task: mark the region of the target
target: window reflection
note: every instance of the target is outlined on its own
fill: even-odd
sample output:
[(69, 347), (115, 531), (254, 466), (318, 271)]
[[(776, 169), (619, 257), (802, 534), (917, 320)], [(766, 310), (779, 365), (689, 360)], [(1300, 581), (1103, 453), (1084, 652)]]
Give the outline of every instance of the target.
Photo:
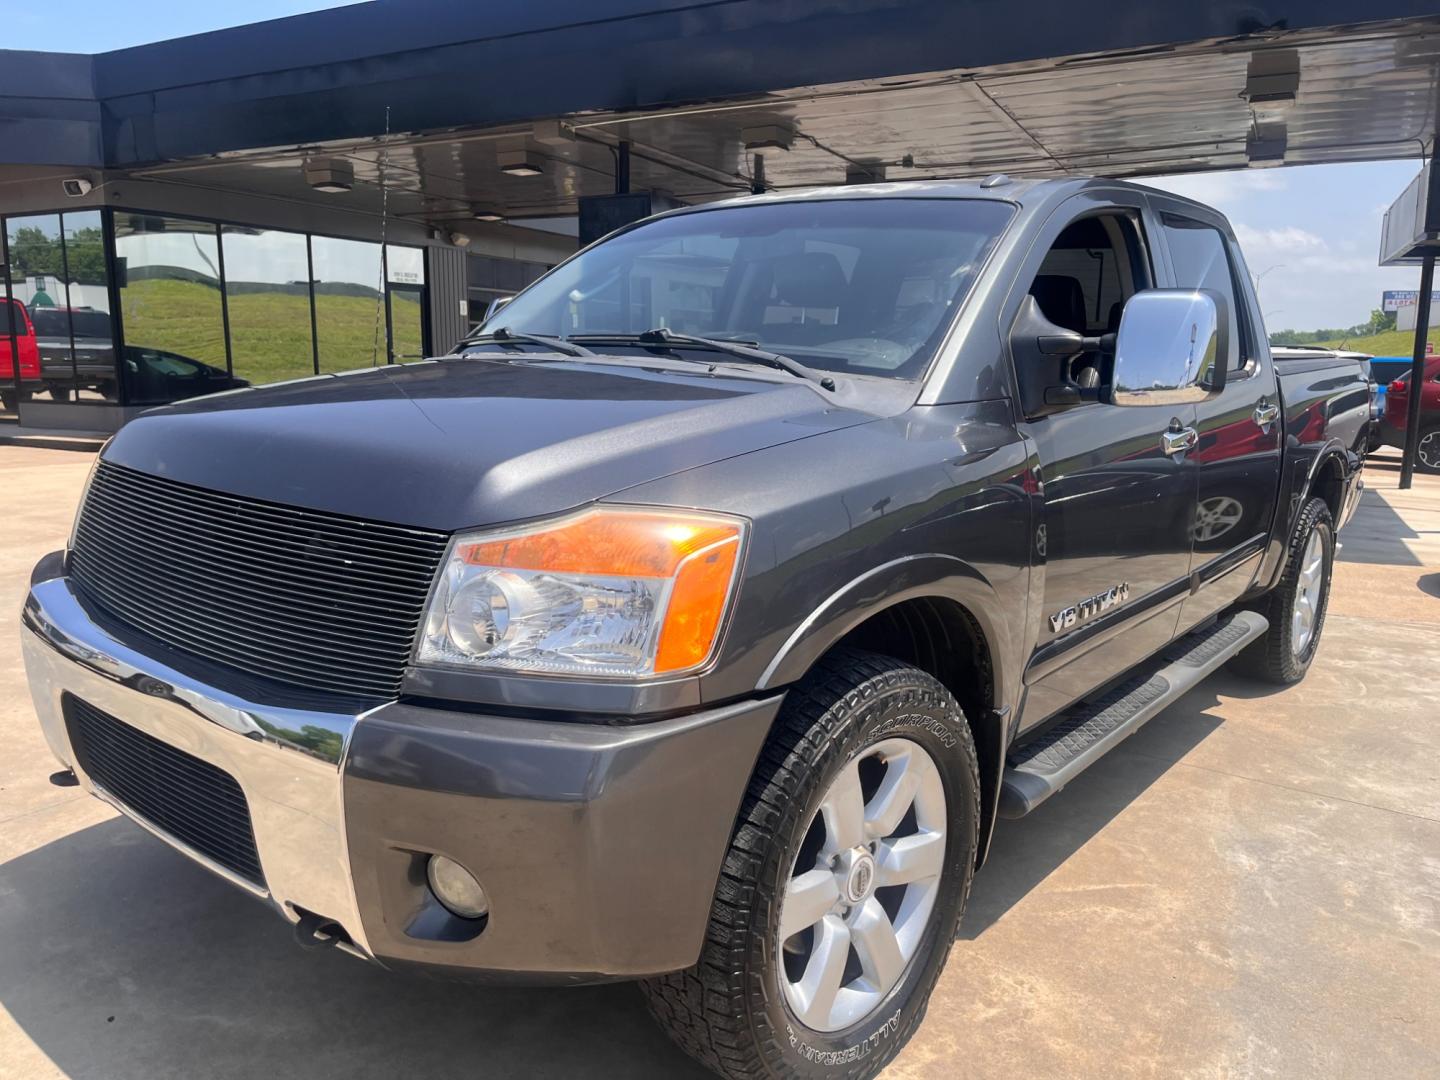
[(226, 225), (222, 231), (226, 289), (231, 340), (232, 369), (235, 375), (256, 384), (314, 375), (314, 356), (311, 327), (306, 237), (301, 234)]
[(70, 401), (76, 380), (68, 314), (68, 300), (61, 223), (58, 213), (8, 218), (6, 225), (12, 297), (23, 305), (29, 317), (21, 317), (28, 340), (20, 344), (23, 353), (33, 347), (38, 354), (38, 363), (26, 365), (22, 356), (22, 378), (18, 400), (29, 400), (42, 395), (56, 401)]
[[(150, 212), (86, 210), (2, 218), (0, 228), (8, 244), (9, 275), (0, 268), (0, 418), (15, 418), (23, 401), (36, 400), (150, 405), (233, 388), (423, 358), (427, 299), (424, 249), (394, 244), (381, 244), (195, 220)], [(113, 221), (114, 258), (107, 263), (107, 216)], [(111, 312), (112, 294), (118, 298), (119, 312)], [(123, 332), (123, 346), (117, 349), (116, 330)]]
[(104, 247), (103, 222), (100, 210), (64, 214), (62, 218), (69, 313), (69, 328), (74, 360), (73, 393), (78, 400), (117, 403), (119, 398), (114, 352), (114, 335)]
[(38, 353), (28, 312), (20, 300), (11, 298), (5, 273), (0, 272), (0, 420), (11, 421), (18, 419), (18, 409), (21, 393), (30, 394), (29, 385), (39, 372)]
[(315, 236), (311, 239), (314, 277), (314, 300), (319, 364), (321, 372), (333, 372), (387, 363), (385, 313), (380, 245), (371, 243)]
[(163, 400), (155, 382), (145, 377), (138, 359), (148, 351), (175, 354), (225, 375), (227, 362), (221, 305), (218, 240), (214, 224), (157, 215), (115, 213), (115, 242), (122, 323), (126, 349), (124, 364), (131, 403), (148, 404)]
[(393, 362), (400, 363), (423, 358), (425, 354), (423, 333), (424, 273), (424, 253), (422, 249), (386, 245), (386, 265), (390, 296), (391, 350)]

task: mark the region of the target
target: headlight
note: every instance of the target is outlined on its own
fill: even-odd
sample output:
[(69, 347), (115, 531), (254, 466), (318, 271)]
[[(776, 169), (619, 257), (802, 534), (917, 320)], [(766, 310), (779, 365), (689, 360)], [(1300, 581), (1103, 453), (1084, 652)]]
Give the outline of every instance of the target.
[(604, 508), (520, 530), (463, 534), (455, 538), (434, 588), (417, 657), (417, 663), (505, 671), (609, 677), (641, 677), (677, 673), (702, 666), (712, 654), (735, 581), (745, 529), (741, 519), (684, 511)]

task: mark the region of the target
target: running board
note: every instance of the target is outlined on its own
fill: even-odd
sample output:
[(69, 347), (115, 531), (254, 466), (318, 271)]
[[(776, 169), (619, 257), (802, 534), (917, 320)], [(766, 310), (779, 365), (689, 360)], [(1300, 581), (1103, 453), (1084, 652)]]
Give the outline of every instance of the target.
[(1040, 736), (1010, 752), (1001, 788), (998, 813), (1002, 818), (1018, 818), (1028, 814), (1172, 702), (1178, 699), (1268, 629), (1266, 617), (1251, 611), (1239, 611), (1175, 641), (1131, 677), (1097, 699), (1079, 703)]

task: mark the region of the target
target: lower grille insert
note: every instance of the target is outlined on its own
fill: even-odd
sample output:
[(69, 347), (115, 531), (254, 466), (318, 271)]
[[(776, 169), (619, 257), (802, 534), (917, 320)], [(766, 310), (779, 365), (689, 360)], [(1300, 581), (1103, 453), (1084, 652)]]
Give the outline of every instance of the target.
[(265, 887), (255, 842), (248, 804), (241, 788), (230, 774), (125, 723), (67, 693), (62, 702), (69, 737), (81, 769), (100, 787), (150, 824), (255, 885)]

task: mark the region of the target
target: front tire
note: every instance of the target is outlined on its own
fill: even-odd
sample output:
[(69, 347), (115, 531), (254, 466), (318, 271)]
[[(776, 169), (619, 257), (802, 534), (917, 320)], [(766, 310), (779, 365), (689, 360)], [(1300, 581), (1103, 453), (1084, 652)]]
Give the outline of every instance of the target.
[(979, 835), (979, 769), (969, 726), (955, 699), (936, 679), (893, 658), (842, 649), (821, 661), (790, 693), (750, 781), (724, 863), (699, 963), (687, 971), (646, 981), (642, 986), (651, 1012), (674, 1040), (694, 1058), (726, 1078), (793, 1077), (855, 1080), (873, 1076), (895, 1056), (917, 1027), (949, 951), (971, 885)]
[(1301, 681), (1314, 659), (1325, 623), (1335, 550), (1335, 529), (1330, 511), (1325, 501), (1314, 497), (1305, 505), (1293, 530), (1288, 548), (1286, 568), (1279, 585), (1254, 606), (1269, 619), (1268, 631), (1239, 654), (1235, 665), (1246, 674), (1281, 686)]

